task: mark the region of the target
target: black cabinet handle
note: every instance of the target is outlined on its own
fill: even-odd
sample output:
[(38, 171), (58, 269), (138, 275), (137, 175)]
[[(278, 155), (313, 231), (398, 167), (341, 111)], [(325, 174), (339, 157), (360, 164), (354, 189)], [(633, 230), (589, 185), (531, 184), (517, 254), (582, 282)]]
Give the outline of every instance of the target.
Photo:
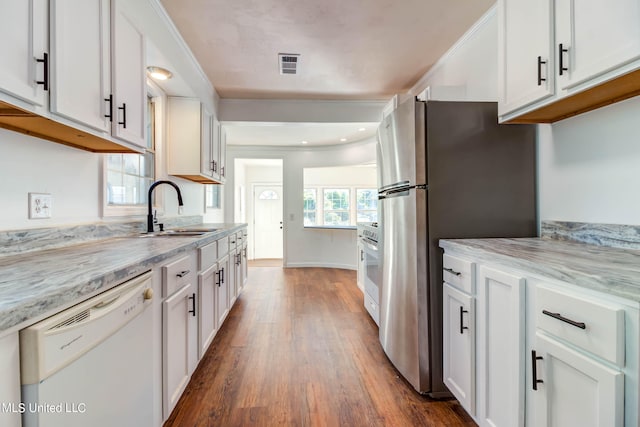
[(217, 281), (215, 283), (219, 288), (221, 285), (221, 279), (220, 281), (221, 277), (220, 270), (219, 270), (215, 273), (217, 277)]
[(459, 307), (460, 325), (460, 334), (463, 334), (465, 329), (469, 329), (468, 327), (464, 326), (463, 325), (463, 314), (469, 312), (466, 310), (464, 310), (463, 306), (461, 306)]
[(181, 278), (184, 277), (190, 273), (190, 270), (186, 270), (182, 271), (176, 274), (176, 276)]
[(110, 93), (109, 98), (106, 98), (103, 100), (109, 103), (108, 112), (108, 114), (105, 114), (105, 117), (110, 119), (109, 120), (111, 123), (113, 120), (113, 95), (111, 94)]
[(544, 381), (537, 378), (537, 362), (538, 360), (542, 360), (544, 358), (541, 356), (537, 356), (536, 350), (532, 350), (532, 384), (533, 390), (537, 390), (537, 384), (543, 383)]
[(210, 162), (211, 164), (211, 169), (213, 172), (217, 172), (217, 162), (214, 160)]
[(221, 168), (221, 176), (224, 177), (225, 177), (225, 168), (223, 165)]
[(564, 71), (568, 71), (569, 69), (563, 65), (563, 59), (564, 53), (565, 53), (569, 52), (567, 51), (569, 50), (564, 48), (562, 42), (561, 44), (560, 42), (558, 51), (559, 55), (559, 75), (561, 75), (562, 76)]
[(538, 56), (537, 63), (537, 83), (539, 87), (543, 84), (541, 83), (547, 81), (545, 80), (547, 79), (542, 77), (542, 65), (547, 63), (547, 61), (543, 61), (541, 56)]
[(360, 252), (360, 260), (363, 261), (364, 261), (364, 252), (362, 249)]
[(49, 72), (48, 53), (45, 52), (42, 59), (36, 58), (36, 62), (38, 63), (42, 63), (43, 65), (43, 80), (41, 81), (36, 80), (36, 84), (41, 85), (43, 85), (43, 89), (48, 92), (49, 86)]
[(556, 313), (545, 310), (542, 310), (542, 313), (546, 315), (581, 329), (586, 329), (586, 324), (582, 322), (577, 322), (575, 321), (562, 316), (560, 313)]
[(223, 268), (219, 271), (221, 271), (220, 280), (221, 283), (224, 283), (225, 281), (225, 269)]
[(195, 302), (196, 294), (194, 293), (193, 292), (192, 296), (187, 297), (191, 300), (192, 300), (192, 309), (188, 311), (195, 317), (196, 315), (196, 300)]
[(443, 268), (443, 270), (455, 275), (456, 276), (461, 276), (461, 273), (454, 270), (450, 268)]
[(122, 107), (118, 107), (118, 110), (120, 110), (124, 113), (122, 114), (123, 120), (117, 123), (124, 126), (122, 127), (126, 129), (126, 103), (124, 103), (123, 102)]

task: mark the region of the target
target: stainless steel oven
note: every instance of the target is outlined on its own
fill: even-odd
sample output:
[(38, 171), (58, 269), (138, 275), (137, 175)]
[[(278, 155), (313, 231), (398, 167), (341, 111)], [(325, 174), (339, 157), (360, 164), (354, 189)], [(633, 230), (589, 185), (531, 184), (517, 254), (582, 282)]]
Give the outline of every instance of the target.
[(360, 239), (363, 250), (364, 278), (364, 305), (372, 317), (375, 323), (379, 325), (379, 308), (381, 275), (381, 260), (380, 253), (378, 249), (378, 231), (376, 223), (363, 225), (362, 235)]

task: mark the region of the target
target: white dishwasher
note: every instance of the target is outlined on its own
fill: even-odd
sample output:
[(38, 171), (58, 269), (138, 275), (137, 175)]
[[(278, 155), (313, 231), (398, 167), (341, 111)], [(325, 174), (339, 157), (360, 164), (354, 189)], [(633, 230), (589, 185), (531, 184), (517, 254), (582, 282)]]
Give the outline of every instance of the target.
[(23, 427), (128, 427), (152, 427), (153, 421), (152, 310), (146, 310), (151, 304), (152, 293), (151, 276), (148, 272), (40, 322), (20, 331), (20, 344)]

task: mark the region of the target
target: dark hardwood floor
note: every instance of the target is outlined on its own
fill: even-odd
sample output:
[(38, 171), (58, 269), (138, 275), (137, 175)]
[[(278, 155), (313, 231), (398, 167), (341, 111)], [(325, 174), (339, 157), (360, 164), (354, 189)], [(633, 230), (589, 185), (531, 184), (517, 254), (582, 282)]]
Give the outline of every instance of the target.
[(363, 308), (361, 291), (356, 286), (356, 272), (340, 269), (255, 267), (250, 269), (248, 284), (193, 376), (189, 385), (165, 426), (398, 426), (475, 426), (473, 422), (455, 400), (436, 401), (419, 395), (401, 378), (386, 358), (377, 339), (377, 327)]

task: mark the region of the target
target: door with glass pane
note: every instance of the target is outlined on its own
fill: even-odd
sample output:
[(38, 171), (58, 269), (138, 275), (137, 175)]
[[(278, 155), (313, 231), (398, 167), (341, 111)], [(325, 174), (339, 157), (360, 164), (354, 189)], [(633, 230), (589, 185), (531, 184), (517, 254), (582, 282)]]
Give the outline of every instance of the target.
[(255, 237), (254, 258), (259, 259), (279, 259), (283, 257), (283, 218), (282, 185), (256, 185), (254, 188), (254, 231)]

